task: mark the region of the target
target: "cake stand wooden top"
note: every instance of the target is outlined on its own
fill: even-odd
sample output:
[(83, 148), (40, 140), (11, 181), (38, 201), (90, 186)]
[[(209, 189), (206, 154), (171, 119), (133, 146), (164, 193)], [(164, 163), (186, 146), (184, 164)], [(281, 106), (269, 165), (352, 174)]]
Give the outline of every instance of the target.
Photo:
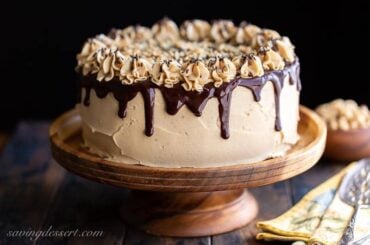
[(70, 171), (87, 178), (99, 182), (132, 189), (155, 191), (195, 192), (229, 190), (261, 186), (271, 184), (297, 175), (311, 168), (320, 158), (324, 150), (326, 138), (326, 127), (324, 122), (312, 111), (305, 107), (301, 106), (300, 111), (299, 133), (301, 138), (297, 144), (289, 151), (287, 155), (250, 164), (242, 164), (233, 166), (209, 168), (167, 168), (151, 167), (114, 162), (106, 160), (88, 152), (82, 147), (81, 128), (81, 119), (76, 110), (68, 111), (55, 120), (52, 124), (49, 131), (53, 155), (56, 161)]

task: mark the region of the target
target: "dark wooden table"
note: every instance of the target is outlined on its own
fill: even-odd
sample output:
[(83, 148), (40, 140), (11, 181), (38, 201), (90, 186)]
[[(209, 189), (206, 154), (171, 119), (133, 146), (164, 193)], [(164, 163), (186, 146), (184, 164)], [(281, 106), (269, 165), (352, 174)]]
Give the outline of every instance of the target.
[[(21, 122), (0, 153), (0, 244), (127, 244), (279, 244), (275, 242), (271, 243), (255, 240), (256, 229), (254, 223), (239, 230), (220, 235), (200, 238), (176, 238), (158, 237), (144, 233), (124, 224), (119, 215), (119, 210), (124, 204), (124, 198), (129, 190), (121, 189), (89, 181), (67, 172), (53, 160), (50, 153), (48, 137), (48, 122)], [(314, 187), (339, 171), (345, 165), (321, 161), (315, 167), (303, 174), (292, 179), (268, 186), (257, 188), (251, 190), (259, 202), (260, 208), (257, 220), (261, 220), (273, 218), (286, 211), (306, 193)], [(78, 235), (66, 237), (40, 237), (35, 241), (26, 236), (18, 237), (10, 237), (16, 231), (45, 231), (49, 230), (58, 231), (74, 231), (78, 229)], [(102, 237), (82, 237), (82, 231), (102, 231)]]

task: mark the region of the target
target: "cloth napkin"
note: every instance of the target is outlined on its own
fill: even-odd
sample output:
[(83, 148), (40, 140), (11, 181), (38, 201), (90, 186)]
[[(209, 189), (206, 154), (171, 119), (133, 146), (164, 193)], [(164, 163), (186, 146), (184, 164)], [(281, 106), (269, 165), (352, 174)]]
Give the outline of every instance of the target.
[[(353, 207), (341, 201), (336, 191), (340, 184), (343, 177), (348, 170), (356, 165), (356, 161), (337, 174), (318, 186), (307, 194), (294, 206), (289, 210), (275, 219), (258, 222), (257, 227), (261, 230), (257, 235), (257, 239), (263, 239), (269, 241), (301, 241), (307, 244), (324, 244), (333, 245), (338, 243), (354, 211)], [(357, 218), (354, 233), (354, 241), (370, 234), (370, 208), (362, 208)]]

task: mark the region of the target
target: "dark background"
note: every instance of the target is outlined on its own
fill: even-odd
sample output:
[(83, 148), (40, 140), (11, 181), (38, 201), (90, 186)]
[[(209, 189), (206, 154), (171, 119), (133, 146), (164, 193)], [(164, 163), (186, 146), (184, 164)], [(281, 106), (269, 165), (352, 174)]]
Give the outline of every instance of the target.
[(244, 0), (236, 1), (215, 0), (211, 2), (186, 0), (178, 1), (142, 1), (132, 0), (118, 2), (98, 1), (61, 3), (35, 4), (37, 3), (19, 4), (2, 9), (1, 22), (2, 31), (1, 40), (2, 45), (1, 64), (0, 129), (12, 127), (19, 119), (52, 119), (75, 104), (75, 56), (80, 50), (84, 40), (96, 34), (108, 32), (112, 27), (120, 28), (137, 23), (150, 26), (165, 15), (179, 23), (186, 19), (201, 18), (209, 20), (221, 18), (233, 19), (237, 25), (243, 19), (261, 26), (277, 30), (283, 35), (288, 35), (296, 47), (296, 51), (301, 61), (301, 75), (303, 86), (302, 103), (311, 107), (338, 97), (352, 98), (361, 103), (370, 104), (369, 88), (370, 79), (367, 74), (370, 69), (369, 42), (370, 20), (370, 12), (365, 1), (361, 2), (353, 1), (334, 2), (328, 6), (310, 1), (249, 1)]

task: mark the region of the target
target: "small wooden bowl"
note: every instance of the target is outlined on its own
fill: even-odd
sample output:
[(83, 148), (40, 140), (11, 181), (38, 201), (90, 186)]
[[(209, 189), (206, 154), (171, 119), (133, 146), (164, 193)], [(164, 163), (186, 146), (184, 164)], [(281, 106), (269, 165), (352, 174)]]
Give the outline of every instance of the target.
[(333, 160), (342, 161), (353, 161), (370, 156), (370, 128), (366, 128), (362, 129), (355, 129), (346, 131), (340, 130), (332, 130), (328, 129), (326, 147), (324, 155), (328, 158)]

